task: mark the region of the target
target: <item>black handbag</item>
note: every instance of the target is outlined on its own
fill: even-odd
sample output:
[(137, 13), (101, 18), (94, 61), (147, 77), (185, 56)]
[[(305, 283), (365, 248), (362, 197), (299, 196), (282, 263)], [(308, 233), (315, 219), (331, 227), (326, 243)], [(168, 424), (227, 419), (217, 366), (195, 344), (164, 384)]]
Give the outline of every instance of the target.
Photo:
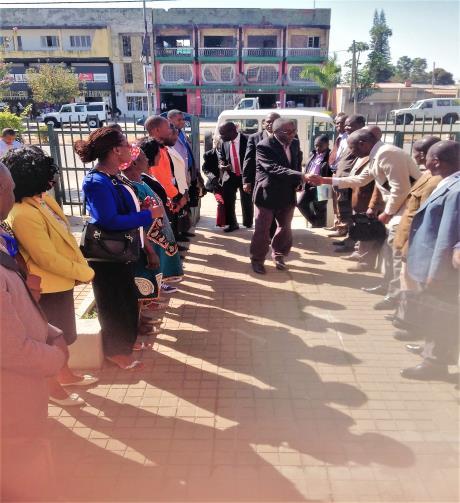
[(383, 241), (386, 237), (386, 230), (385, 225), (375, 218), (370, 218), (366, 213), (359, 213), (352, 216), (352, 223), (349, 230), (349, 237), (355, 241), (374, 241), (372, 240)]
[[(139, 259), (141, 244), (139, 228), (122, 231), (106, 231), (102, 229), (94, 223), (86, 223), (81, 236), (80, 248), (85, 258), (90, 261), (98, 261), (124, 263), (135, 262)], [(122, 190), (115, 178), (110, 177), (113, 184), (117, 189), (121, 195), (124, 206), (124, 214), (129, 214), (129, 209), (126, 204)]]

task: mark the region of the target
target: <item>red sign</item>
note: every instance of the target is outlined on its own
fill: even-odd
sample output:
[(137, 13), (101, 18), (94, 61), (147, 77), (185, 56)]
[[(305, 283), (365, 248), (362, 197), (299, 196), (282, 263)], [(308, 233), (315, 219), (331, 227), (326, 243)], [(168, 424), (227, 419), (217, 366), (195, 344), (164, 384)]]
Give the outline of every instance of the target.
[(79, 81), (81, 81), (92, 82), (94, 79), (94, 74), (92, 73), (79, 73), (78, 75)]

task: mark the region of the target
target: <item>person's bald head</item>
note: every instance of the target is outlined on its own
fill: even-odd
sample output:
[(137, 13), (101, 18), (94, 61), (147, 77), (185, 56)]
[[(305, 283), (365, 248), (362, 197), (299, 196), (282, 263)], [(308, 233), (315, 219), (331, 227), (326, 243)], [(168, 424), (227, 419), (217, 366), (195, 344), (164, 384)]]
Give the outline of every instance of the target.
[(274, 121), (273, 126), (273, 131), (276, 136), (280, 142), (287, 146), (289, 146), (292, 142), (296, 136), (297, 132), (297, 126), (295, 120), (280, 117)]
[(155, 139), (161, 143), (168, 139), (171, 133), (170, 125), (169, 121), (165, 118), (160, 116), (151, 116), (147, 118), (144, 124), (144, 127), (148, 133), (149, 136)]
[(367, 129), (378, 141), (380, 141), (382, 137), (382, 130), (377, 126), (368, 126)]
[(237, 138), (238, 134), (238, 130), (236, 124), (233, 122), (229, 121), (219, 127), (219, 133), (223, 141), (233, 141)]
[(434, 176), (438, 175), (444, 178), (460, 170), (460, 143), (452, 140), (446, 140), (444, 141), (440, 141), (431, 146), (426, 155), (426, 166)]
[(360, 158), (367, 157), (370, 153), (375, 144), (379, 141), (370, 130), (366, 128), (362, 128), (354, 132), (348, 137), (347, 141), (349, 149), (351, 150), (352, 154)]
[(265, 129), (268, 133), (272, 134), (273, 132), (273, 123), (282, 116), (275, 112), (271, 112), (264, 118), (263, 123)]
[(15, 185), (9, 170), (0, 160), (0, 220), (5, 220), (10, 212), (15, 202), (14, 189)]
[(413, 156), (415, 161), (417, 165), (426, 165), (426, 156), (429, 149), (435, 144), (441, 141), (439, 137), (431, 136), (427, 136), (413, 143)]

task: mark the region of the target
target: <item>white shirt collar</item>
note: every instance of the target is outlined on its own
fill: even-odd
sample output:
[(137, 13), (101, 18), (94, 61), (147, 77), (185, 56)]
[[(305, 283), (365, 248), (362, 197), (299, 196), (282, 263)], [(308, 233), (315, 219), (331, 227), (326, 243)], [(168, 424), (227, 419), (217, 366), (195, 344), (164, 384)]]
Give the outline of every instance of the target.
[(460, 171), (457, 171), (448, 176), (449, 177), (443, 178), (441, 179), (435, 189), (436, 191), (440, 189), (444, 186), (448, 184), (454, 180), (460, 177)]

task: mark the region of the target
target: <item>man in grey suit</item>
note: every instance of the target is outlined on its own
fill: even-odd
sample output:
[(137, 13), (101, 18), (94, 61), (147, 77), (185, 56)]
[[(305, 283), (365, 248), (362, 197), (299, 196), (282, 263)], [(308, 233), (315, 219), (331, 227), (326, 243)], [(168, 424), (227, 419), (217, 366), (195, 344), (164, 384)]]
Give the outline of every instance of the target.
[(407, 350), (422, 354), (423, 360), (417, 367), (402, 369), (401, 373), (404, 378), (423, 380), (442, 379), (448, 377), (448, 364), (457, 364), (459, 343), (459, 297), (460, 236), (460, 143), (453, 141), (440, 141), (433, 145), (427, 153), (426, 167), (434, 176), (439, 175), (441, 179), (437, 186), (415, 215), (410, 229), (407, 268), (409, 276), (419, 284), (422, 291), (439, 300), (442, 311), (436, 308), (437, 302), (430, 300), (430, 309), (426, 309), (426, 316), (433, 319), (420, 320), (421, 330), (431, 325), (434, 317), (436, 328), (425, 331), (425, 347), (408, 345)]

